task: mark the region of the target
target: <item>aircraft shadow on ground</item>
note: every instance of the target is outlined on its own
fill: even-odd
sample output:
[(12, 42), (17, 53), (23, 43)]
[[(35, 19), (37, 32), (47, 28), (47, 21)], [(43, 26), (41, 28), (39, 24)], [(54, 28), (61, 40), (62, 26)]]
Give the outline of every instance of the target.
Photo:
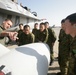
[(60, 70), (59, 67), (49, 67), (48, 71), (49, 70)]
[(56, 58), (53, 60), (58, 62), (58, 57), (54, 57)]
[[(44, 69), (45, 67), (47, 72), (48, 69), (46, 68), (48, 65), (48, 60), (47, 59), (45, 55), (43, 55), (39, 54), (36, 50), (28, 47), (20, 47), (15, 49), (19, 52), (27, 55), (36, 57), (37, 61), (37, 67), (38, 75), (44, 75), (45, 74)], [(47, 65), (44, 66), (45, 63), (46, 65), (47, 63)], [(42, 59), (44, 60), (41, 60)], [(31, 64), (31, 63), (30, 62), (30, 64)], [(44, 63), (44, 64), (43, 64), (43, 63)]]
[[(58, 67), (49, 66), (48, 71), (55, 71), (51, 73), (47, 73), (47, 75), (55, 75), (58, 74), (54, 72), (57, 70), (60, 70), (60, 68)], [(58, 62), (58, 58), (56, 58), (55, 57), (54, 62)]]
[(46, 75), (56, 75), (56, 73), (49, 73)]

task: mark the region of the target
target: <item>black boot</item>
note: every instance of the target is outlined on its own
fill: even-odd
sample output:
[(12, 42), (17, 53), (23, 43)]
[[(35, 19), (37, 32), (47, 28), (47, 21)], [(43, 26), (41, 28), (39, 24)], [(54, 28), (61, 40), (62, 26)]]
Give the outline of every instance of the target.
[(50, 63), (50, 67), (53, 63), (54, 61), (54, 59), (51, 59)]
[(61, 72), (59, 72), (55, 75), (61, 75)]

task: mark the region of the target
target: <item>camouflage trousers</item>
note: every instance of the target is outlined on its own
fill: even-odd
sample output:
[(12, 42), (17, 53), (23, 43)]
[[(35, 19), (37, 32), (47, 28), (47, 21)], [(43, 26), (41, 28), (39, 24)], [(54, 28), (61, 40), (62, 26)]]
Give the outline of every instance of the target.
[(68, 71), (69, 59), (65, 57), (65, 58), (61, 56), (61, 58), (59, 55), (58, 60), (58, 62), (60, 67), (61, 75), (67, 75), (68, 73)]
[(76, 68), (76, 59), (72, 56), (70, 56), (69, 62), (68, 75), (76, 75), (76, 71), (74, 70), (76, 70), (75, 66)]
[(55, 60), (54, 59), (54, 54), (53, 52), (50, 56), (51, 61)]
[(50, 58), (52, 62), (54, 60), (54, 56), (53, 47), (50, 47)]
[(51, 62), (50, 60), (50, 64), (51, 66), (54, 60), (54, 56), (53, 47), (49, 46), (50, 50), (50, 58)]

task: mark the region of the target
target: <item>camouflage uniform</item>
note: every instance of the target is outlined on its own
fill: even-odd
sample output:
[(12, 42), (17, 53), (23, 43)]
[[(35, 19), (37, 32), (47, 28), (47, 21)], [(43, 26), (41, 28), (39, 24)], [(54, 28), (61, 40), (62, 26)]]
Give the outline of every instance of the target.
[[(1, 44), (5, 45), (5, 37), (1, 37), (0, 35), (0, 42)], [(4, 29), (4, 28), (0, 26), (0, 34), (1, 34)]]
[(53, 48), (53, 44), (54, 44), (56, 40), (56, 36), (54, 31), (50, 28), (48, 28), (48, 39), (47, 44), (48, 44), (50, 48), (50, 52), (51, 56), (50, 55), (51, 60), (50, 65), (51, 65), (54, 59), (54, 55)]
[(60, 30), (59, 39), (59, 49), (58, 60), (59, 66), (60, 64), (61, 75), (67, 75), (68, 71), (69, 57), (69, 53), (70, 49), (69, 51), (70, 39), (70, 35), (66, 35), (63, 29)]
[(71, 36), (70, 41), (71, 41), (70, 44), (70, 55), (69, 64), (68, 75), (76, 75), (76, 37), (72, 38)]
[(33, 33), (28, 34), (28, 35), (23, 32), (22, 34), (21, 32), (21, 37), (19, 39), (19, 46), (21, 45), (30, 44), (28, 43), (33, 43), (35, 41), (35, 37)]

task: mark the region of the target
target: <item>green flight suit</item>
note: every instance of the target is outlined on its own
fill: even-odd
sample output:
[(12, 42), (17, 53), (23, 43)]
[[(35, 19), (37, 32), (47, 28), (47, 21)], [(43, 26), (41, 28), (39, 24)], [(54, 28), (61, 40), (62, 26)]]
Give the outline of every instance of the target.
[(50, 56), (51, 60), (50, 65), (51, 65), (54, 59), (54, 55), (53, 48), (53, 44), (54, 44), (56, 40), (56, 36), (54, 30), (53, 32), (52, 28), (48, 28), (48, 39), (47, 44), (49, 45), (50, 49)]
[(70, 42), (71, 40), (70, 45), (70, 55), (69, 64), (68, 75), (76, 75), (76, 35), (73, 39), (71, 36)]
[[(33, 29), (32, 32), (35, 36), (35, 39), (37, 37), (38, 33), (38, 29)], [(36, 43), (36, 40), (35, 41)]]
[(19, 45), (20, 40), (19, 40), (21, 36), (21, 33), (23, 33), (23, 30), (18, 30), (18, 36), (17, 34), (18, 39), (16, 39), (17, 44)]
[[(2, 37), (0, 36), (0, 43), (4, 45), (5, 47), (5, 37)], [(1, 36), (1, 34), (3, 31), (4, 30), (3, 27), (0, 26), (0, 34)]]
[(19, 46), (27, 44), (34, 43), (35, 41), (35, 37), (33, 33), (28, 34), (28, 35), (23, 32), (24, 33), (21, 33), (19, 40)]
[(55, 38), (54, 33), (52, 29), (48, 28), (49, 29), (46, 29), (42, 32), (41, 33), (39, 29), (38, 34), (36, 40), (38, 42), (43, 42), (49, 45), (50, 49), (50, 56), (52, 62), (54, 58), (53, 52), (53, 48), (52, 43), (54, 43), (56, 39), (56, 36)]
[(42, 42), (46, 43), (48, 39), (48, 30), (45, 29), (42, 33), (39, 29), (38, 32), (36, 39), (36, 42)]
[(69, 52), (70, 54), (69, 50), (70, 52), (69, 48), (70, 42), (70, 38), (71, 36), (66, 34), (63, 29), (61, 29), (59, 35), (59, 48), (58, 61), (60, 67), (61, 75), (67, 75), (68, 71), (69, 59)]

